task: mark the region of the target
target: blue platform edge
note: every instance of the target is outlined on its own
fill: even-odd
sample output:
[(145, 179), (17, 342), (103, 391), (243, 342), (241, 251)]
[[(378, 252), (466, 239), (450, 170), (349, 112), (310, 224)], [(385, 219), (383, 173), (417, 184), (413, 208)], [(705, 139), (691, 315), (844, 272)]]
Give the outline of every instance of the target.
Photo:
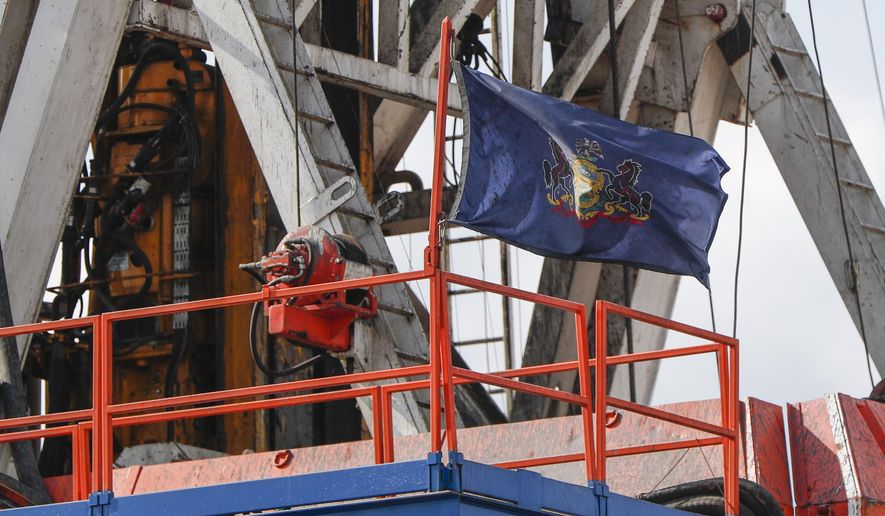
[(631, 515), (665, 516), (685, 513), (610, 492), (605, 484), (592, 482), (586, 487), (549, 479), (529, 470), (509, 470), (465, 460), (460, 454), (452, 453), (444, 464), (442, 454), (436, 453), (424, 460), (379, 465), (287, 477), (240, 482), (179, 490), (117, 497), (110, 492), (93, 493), (89, 500), (8, 510), (4, 514), (33, 516), (186, 515), (214, 515), (276, 510), (275, 515), (298, 514), (372, 514), (379, 513), (401, 515), (424, 514), (458, 515), (523, 514), (570, 514), (586, 516)]

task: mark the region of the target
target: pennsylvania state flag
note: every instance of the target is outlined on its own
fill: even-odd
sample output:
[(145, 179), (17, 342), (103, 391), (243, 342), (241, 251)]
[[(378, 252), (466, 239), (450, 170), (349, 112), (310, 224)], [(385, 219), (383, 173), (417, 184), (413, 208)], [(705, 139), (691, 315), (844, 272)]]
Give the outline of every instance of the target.
[(707, 257), (727, 195), (721, 190), (720, 178), (729, 168), (714, 149), (699, 139), (630, 124), (560, 100), (511, 85), (465, 67), (455, 65), (465, 116), (464, 154), (459, 191), (449, 219), (453, 222), (541, 255), (569, 259), (620, 263), (666, 273), (691, 275), (709, 287), (709, 266)]

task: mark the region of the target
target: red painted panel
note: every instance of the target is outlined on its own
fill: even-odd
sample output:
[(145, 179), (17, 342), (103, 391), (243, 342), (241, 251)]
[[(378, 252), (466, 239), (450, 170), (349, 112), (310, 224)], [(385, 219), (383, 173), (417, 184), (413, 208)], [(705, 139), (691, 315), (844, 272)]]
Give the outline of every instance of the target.
[(790, 483), (790, 473), (787, 455), (784, 416), (782, 407), (754, 398), (748, 398), (745, 403), (745, 409), (742, 425), (744, 430), (747, 467), (747, 478), (766, 487), (778, 501), (787, 516), (793, 514), (792, 495)]
[(837, 394), (821, 399), (788, 406), (791, 441), (791, 452), (797, 509), (797, 515), (850, 514), (853, 506), (863, 514), (885, 515), (885, 404), (867, 400), (859, 400), (843, 394)]

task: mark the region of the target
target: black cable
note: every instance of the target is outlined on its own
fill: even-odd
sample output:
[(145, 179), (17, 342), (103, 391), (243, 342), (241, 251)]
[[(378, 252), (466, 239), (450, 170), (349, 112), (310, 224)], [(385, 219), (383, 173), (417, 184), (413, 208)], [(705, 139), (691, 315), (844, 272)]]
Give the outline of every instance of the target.
[(618, 87), (618, 40), (617, 29), (615, 19), (615, 15), (614, 0), (608, 0), (608, 8), (609, 30), (610, 41), (609, 45), (610, 53), (612, 83), (613, 117), (620, 119), (620, 93)]
[(296, 216), (296, 225), (300, 227), (302, 225), (301, 206), (300, 148), (300, 126), (298, 108), (299, 110), (297, 54), (297, 39), (298, 27), (295, 26), (294, 18), (293, 17), (292, 32), (293, 56), (293, 92), (294, 114), (295, 164)]
[[(679, 0), (675, 0), (675, 12), (677, 20), (677, 28), (680, 54), (682, 78), (683, 82), (683, 91), (684, 107), (688, 117), (689, 131), (690, 136), (695, 137), (691, 104), (692, 93), (690, 91), (689, 83), (687, 74), (685, 54), (684, 48), (682, 23)], [(715, 333), (717, 329), (711, 285), (707, 288), (712, 330)]]
[(675, 12), (677, 19), (677, 26), (678, 38), (681, 61), (681, 68), (684, 90), (684, 105), (687, 113), (689, 126), (690, 135), (694, 137), (693, 119), (691, 109), (691, 95), (689, 91), (689, 86), (687, 74), (683, 38), (683, 34), (680, 9), (680, 4), (679, 0), (675, 0)]
[[(621, 102), (618, 81), (618, 43), (617, 28), (615, 22), (614, 0), (608, 0), (609, 35), (610, 39), (609, 47), (610, 53), (612, 87), (613, 117), (620, 119), (620, 112)], [(630, 306), (631, 301), (630, 280), (631, 268), (623, 264), (622, 269), (623, 295), (625, 306)], [(636, 384), (634, 363), (629, 363), (628, 370), (630, 402), (636, 402)], [(634, 349), (632, 320), (628, 318), (625, 322), (627, 341), (627, 353), (632, 354)]]
[[(622, 266), (623, 289), (625, 306), (629, 307), (631, 303), (631, 291), (629, 281), (630, 272), (628, 266)], [(628, 367), (629, 391), (630, 401), (636, 403), (636, 388), (635, 371), (634, 362), (629, 362)], [(634, 350), (632, 319), (626, 318), (627, 354), (633, 354)]]
[[(637, 495), (638, 499), (666, 506), (700, 514), (715, 515), (722, 514), (725, 502), (723, 491), (724, 481), (722, 477), (716, 477), (703, 480), (684, 483)], [(783, 509), (771, 493), (761, 485), (745, 479), (739, 479), (739, 494), (740, 514), (747, 516), (783, 516)]]
[(166, 53), (172, 57), (181, 68), (186, 82), (188, 108), (192, 113), (194, 109), (195, 89), (193, 79), (190, 74), (190, 68), (186, 60), (175, 46), (165, 42), (154, 42), (145, 47), (135, 65), (132, 74), (120, 94), (99, 117), (96, 127), (100, 130), (115, 116), (120, 112), (123, 102), (130, 97), (144, 68), (148, 64), (148, 60), (154, 53)]
[(733, 326), (732, 336), (736, 337), (738, 307), (738, 291), (740, 267), (742, 245), (746, 179), (748, 146), (749, 122), (750, 116), (749, 112), (752, 71), (753, 52), (756, 16), (756, 0), (753, 0), (751, 18), (751, 28), (749, 40), (749, 57), (747, 77), (747, 86), (745, 96), (743, 158), (741, 180), (741, 197), (739, 211), (739, 223), (734, 285)]
[(824, 84), (823, 74), (817, 44), (812, 5), (811, 0), (807, 0), (808, 6), (813, 45), (820, 81), (821, 91), (830, 149), (838, 197), (842, 226), (844, 233), (848, 255), (849, 289), (854, 291), (860, 332), (865, 351), (865, 360), (871, 385), (875, 388), (875, 382), (869, 358), (869, 351), (859, 291), (857, 274), (855, 268), (855, 262), (844, 205), (841, 182), (839, 174), (832, 128), (829, 113), (827, 97), (828, 97)]
[(277, 378), (291, 375), (301, 371), (311, 366), (324, 357), (326, 353), (316, 355), (293, 366), (280, 370), (274, 370), (269, 367), (260, 359), (257, 347), (257, 337), (256, 335), (257, 321), (263, 302), (259, 301), (254, 304), (250, 318), (249, 333), (250, 351), (253, 361), (258, 369), (270, 378)]

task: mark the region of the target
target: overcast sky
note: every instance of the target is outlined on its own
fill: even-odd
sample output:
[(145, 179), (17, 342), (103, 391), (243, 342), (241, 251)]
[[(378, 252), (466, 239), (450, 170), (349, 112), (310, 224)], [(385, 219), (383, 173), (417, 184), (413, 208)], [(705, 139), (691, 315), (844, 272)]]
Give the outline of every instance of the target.
[[(780, 404), (818, 398), (829, 392), (841, 392), (862, 398), (871, 391), (862, 342), (758, 130), (751, 128), (750, 134), (743, 250), (738, 311), (738, 336), (741, 340), (741, 396), (753, 396)], [(821, 59), (828, 90), (871, 179), (880, 192), (885, 191), (885, 167), (877, 155), (885, 134), (864, 22), (861, 0), (834, 2), (815, 0), (813, 4)], [(710, 256), (714, 300), (719, 331), (730, 333), (732, 328), (733, 290), (743, 133), (743, 126), (721, 123), (714, 146), (733, 169), (724, 178), (723, 189), (730, 194)], [(712, 357), (705, 359), (686, 358), (662, 362), (653, 402), (658, 403), (717, 396)], [(485, 302), (478, 296), (461, 296), (453, 314), (463, 322), (457, 326), (455, 340), (500, 335), (500, 304), (491, 296)], [(498, 280), (498, 243), (492, 242), (462, 244), (453, 251), (454, 270)], [(683, 277), (673, 314), (673, 319), (709, 329), (710, 321), (706, 290), (694, 279)], [(428, 186), (432, 151), (432, 126), (427, 122), (401, 165), (422, 174)], [(427, 234), (389, 238), (391, 250), (402, 267), (419, 266)], [(536, 291), (541, 259), (529, 253), (513, 250), (512, 268), (517, 286)], [(501, 352), (493, 346), (477, 346), (464, 353), (472, 366), (480, 370), (503, 368)], [(875, 47), (880, 61), (885, 55), (885, 2), (868, 1)], [(811, 53), (811, 32), (806, 1), (787, 1), (787, 9)], [(531, 305), (519, 305), (513, 327), (520, 350), (530, 323)], [(509, 41), (512, 18), (512, 0), (502, 8), (503, 41)], [(678, 338), (668, 338), (668, 348), (687, 344)], [(509, 56), (509, 44), (503, 44), (503, 52)], [(465, 230), (457, 230), (455, 236), (470, 234)], [(549, 51), (544, 73), (549, 73)], [(482, 252), (485, 262), (474, 258)]]

